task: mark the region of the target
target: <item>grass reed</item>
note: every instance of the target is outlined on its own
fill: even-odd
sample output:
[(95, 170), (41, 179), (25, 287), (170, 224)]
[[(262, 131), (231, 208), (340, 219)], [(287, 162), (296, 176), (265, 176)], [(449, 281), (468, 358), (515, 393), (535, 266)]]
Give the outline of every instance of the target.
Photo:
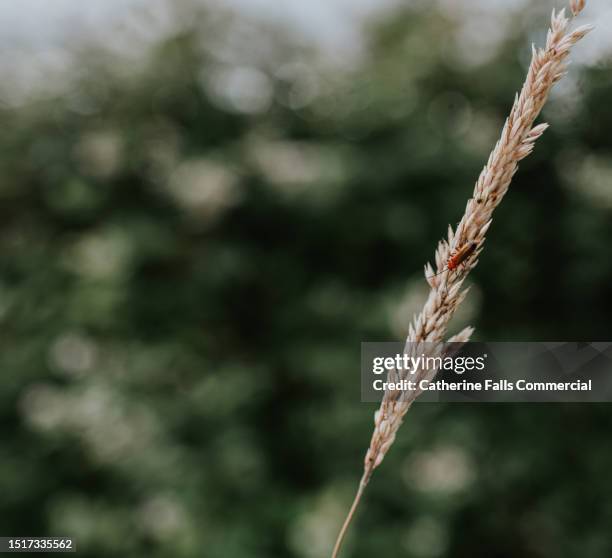
[[(449, 225), (446, 239), (440, 240), (435, 255), (436, 271), (429, 263), (425, 267), (425, 275), (430, 287), (430, 292), (421, 312), (410, 325), (406, 342), (414, 347), (419, 343), (437, 344), (444, 341), (450, 319), (467, 294), (468, 289), (462, 289), (465, 279), (476, 265), (484, 245), (486, 233), (492, 222), (492, 215), (506, 193), (520, 161), (532, 152), (535, 142), (546, 131), (547, 124), (533, 125), (540, 113), (554, 84), (564, 76), (567, 70), (567, 58), (571, 48), (591, 30), (593, 26), (585, 25), (572, 30), (564, 9), (557, 13), (553, 10), (545, 46), (541, 48), (532, 47), (532, 57), (522, 89), (516, 96), (510, 113), (504, 124), (501, 135), (477, 181), (471, 198), (468, 199), (464, 214), (454, 231)], [(337, 558), (345, 535), (373, 472), (380, 465), (393, 443), (404, 417), (418, 393), (387, 391), (374, 417), (374, 429), (365, 458), (363, 474), (353, 503), (339, 534), (331, 558)], [(476, 243), (477, 247), (459, 268), (447, 270), (448, 258), (467, 243)], [(585, 8), (585, 0), (570, 0), (570, 11), (574, 18)], [(467, 328), (447, 341), (467, 342), (473, 332), (473, 328)]]

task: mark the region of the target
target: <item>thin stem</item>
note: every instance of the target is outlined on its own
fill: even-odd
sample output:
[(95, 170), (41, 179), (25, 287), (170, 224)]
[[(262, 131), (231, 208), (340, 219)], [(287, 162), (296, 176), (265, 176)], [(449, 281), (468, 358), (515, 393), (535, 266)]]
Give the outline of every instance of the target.
[(372, 472), (365, 471), (360, 481), (358, 489), (351, 507), (337, 538), (332, 554), (332, 558), (337, 558), (344, 538), (363, 494)]

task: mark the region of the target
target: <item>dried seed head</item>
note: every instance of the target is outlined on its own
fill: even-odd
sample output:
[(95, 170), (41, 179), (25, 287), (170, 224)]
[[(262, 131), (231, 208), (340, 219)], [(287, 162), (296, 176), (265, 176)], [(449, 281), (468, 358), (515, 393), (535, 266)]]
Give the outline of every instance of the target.
[[(450, 225), (445, 239), (440, 241), (435, 254), (436, 274), (430, 264), (425, 265), (425, 274), (431, 289), (421, 312), (409, 326), (407, 343), (439, 343), (444, 340), (448, 324), (467, 292), (461, 285), (469, 273), (476, 265), (485, 240), (485, 235), (492, 221), (492, 214), (503, 198), (518, 167), (520, 160), (530, 154), (536, 141), (546, 129), (547, 124), (533, 125), (540, 113), (553, 86), (565, 73), (569, 49), (591, 29), (587, 26), (568, 32), (569, 21), (562, 10), (558, 13), (553, 12), (545, 48), (532, 50), (532, 57), (527, 76), (520, 93), (515, 98), (514, 104), (502, 130), (501, 135), (479, 177), (472, 196), (476, 203), (467, 203), (464, 215), (454, 232)], [(373, 472), (381, 463), (394, 441), (402, 420), (418, 393), (408, 400), (398, 391), (387, 391), (375, 416), (375, 427), (365, 459), (364, 474), (355, 500), (338, 538), (332, 558), (336, 558), (344, 535), (363, 491)], [(442, 273), (447, 266), (451, 253), (467, 243), (475, 243), (478, 247), (470, 258), (466, 259), (464, 269), (457, 273)], [(574, 16), (580, 13), (586, 4), (585, 0), (570, 0), (570, 9)], [(461, 342), (468, 341), (472, 331), (470, 327), (450, 340)]]
[(570, 3), (570, 8), (574, 17), (578, 15), (584, 8), (585, 6), (586, 0), (571, 0)]
[[(431, 291), (421, 313), (415, 317), (409, 328), (408, 342), (440, 343), (444, 340), (448, 323), (467, 292), (461, 289), (461, 284), (476, 265), (494, 211), (503, 198), (518, 167), (518, 162), (532, 152), (535, 142), (547, 128), (547, 124), (534, 125), (535, 120), (541, 111), (553, 86), (564, 74), (567, 64), (567, 56), (571, 47), (589, 31), (590, 27), (584, 26), (570, 32), (564, 9), (552, 14), (545, 49), (532, 49), (532, 59), (525, 82), (519, 94), (515, 96), (514, 105), (503, 127), (500, 137), (478, 179), (472, 196), (476, 203), (468, 203), (463, 217), (455, 230), (449, 227), (446, 238), (439, 243), (435, 256), (436, 270), (428, 264), (425, 271)], [(369, 463), (378, 466), (385, 454), (407, 408), (398, 404), (399, 393), (388, 393), (382, 402), (390, 420), (383, 428), (377, 427), (371, 443)], [(465, 268), (455, 274), (442, 273), (447, 267), (450, 255), (468, 243), (475, 243), (479, 246), (477, 256), (466, 261)], [(571, 0), (570, 8), (574, 16), (585, 7), (585, 0)]]

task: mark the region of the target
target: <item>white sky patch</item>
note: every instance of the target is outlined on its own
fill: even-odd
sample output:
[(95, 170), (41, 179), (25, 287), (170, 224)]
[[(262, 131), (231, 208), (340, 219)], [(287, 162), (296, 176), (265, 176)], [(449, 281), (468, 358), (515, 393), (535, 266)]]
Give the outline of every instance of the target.
[[(49, 75), (58, 75), (57, 83), (62, 84), (61, 75), (70, 67), (71, 48), (84, 40), (99, 42), (128, 56), (137, 55), (139, 44), (144, 46), (167, 32), (178, 5), (166, 0), (88, 0), (82, 3), (71, 0), (22, 0), (0, 2), (0, 45), (3, 49), (0, 70), (3, 80), (26, 84), (49, 82)], [(214, 10), (233, 11), (239, 18), (280, 26), (287, 35), (320, 47), (326, 59), (334, 63), (353, 64), (365, 46), (363, 31), (364, 23), (391, 11), (398, 6), (428, 4), (422, 0), (277, 0), (192, 0)], [(467, 54), (494, 50), (494, 42), (503, 39), (505, 28), (511, 25), (515, 17), (529, 4), (528, 0), (437, 0), (435, 8), (465, 23), (463, 38)], [(612, 54), (612, 6), (609, 2), (591, 1), (577, 23), (596, 22), (597, 28), (571, 55), (577, 64), (598, 65)], [(12, 93), (15, 103), (23, 100), (24, 92), (16, 87)], [(482, 22), (476, 34), (470, 22)], [(13, 104), (11, 96), (3, 101)], [(544, 28), (546, 22), (542, 21), (538, 28)]]

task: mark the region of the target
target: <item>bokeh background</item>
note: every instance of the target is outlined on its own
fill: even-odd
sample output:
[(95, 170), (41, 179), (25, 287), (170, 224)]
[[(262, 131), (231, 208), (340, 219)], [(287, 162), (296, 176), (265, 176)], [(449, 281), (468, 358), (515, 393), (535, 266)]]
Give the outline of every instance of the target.
[[(360, 475), (375, 405), (359, 403), (359, 342), (401, 339), (426, 293), (422, 270), (447, 224), (457, 222), (524, 75), (532, 41), (542, 41), (552, 2), (468, 0), (372, 1), (86, 2), (23, 0), (0, 5), (0, 403), (0, 535), (72, 535), (82, 557), (322, 558), (328, 555)], [(609, 557), (612, 553), (611, 407), (607, 405), (500, 405), (420, 404), (412, 409), (393, 449), (375, 475), (347, 543), (345, 557), (476, 558)], [(474, 324), (478, 340), (610, 341), (612, 282), (612, 104), (610, 6), (593, 0), (582, 19), (596, 22), (599, 28), (577, 47), (570, 75), (558, 86), (542, 117), (552, 125), (520, 170), (495, 219), (481, 262), (471, 277), (472, 291), (453, 327)]]

